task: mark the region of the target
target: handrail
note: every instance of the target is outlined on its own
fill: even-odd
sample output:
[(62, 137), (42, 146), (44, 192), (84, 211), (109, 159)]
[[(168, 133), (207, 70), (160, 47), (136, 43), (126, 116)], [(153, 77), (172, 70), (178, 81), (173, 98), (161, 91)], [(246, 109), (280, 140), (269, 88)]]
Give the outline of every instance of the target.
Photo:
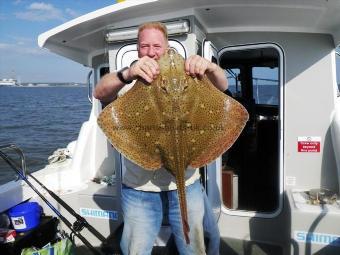
[(0, 145), (0, 151), (3, 152), (3, 150), (11, 149), (19, 155), (21, 159), (21, 168), (23, 171), (23, 176), (27, 177), (26, 176), (26, 172), (27, 172), (25, 156), (22, 150), (14, 144), (9, 144), (5, 145)]
[(87, 76), (88, 92), (88, 98), (91, 104), (92, 104), (92, 90), (91, 83), (90, 79), (93, 72), (91, 69)]

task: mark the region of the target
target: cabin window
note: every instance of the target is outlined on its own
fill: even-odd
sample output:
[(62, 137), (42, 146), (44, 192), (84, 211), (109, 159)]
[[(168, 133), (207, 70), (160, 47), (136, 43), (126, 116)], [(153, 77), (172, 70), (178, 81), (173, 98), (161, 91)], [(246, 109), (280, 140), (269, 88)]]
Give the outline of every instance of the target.
[(336, 53), (336, 75), (337, 79), (338, 91), (340, 91), (340, 45), (338, 48), (337, 46)]
[(240, 70), (239, 68), (229, 68), (231, 69), (227, 69), (228, 87), (229, 92), (234, 96), (238, 96), (241, 95), (241, 83), (239, 78)]
[[(116, 62), (116, 70), (119, 70), (124, 67), (129, 66), (136, 60), (138, 59), (137, 44), (129, 44), (131, 45), (126, 45), (121, 48), (117, 53)], [(169, 40), (169, 43), (170, 47), (174, 49), (185, 58), (186, 57), (185, 50), (183, 46), (180, 42), (173, 40)]]
[(237, 141), (227, 152), (222, 155), (222, 198), (224, 206), (230, 213), (239, 211), (253, 211), (270, 215), (279, 210), (282, 188), (280, 175), (280, 140), (281, 120), (280, 116), (282, 99), (281, 98), (282, 79), (283, 53), (278, 46), (270, 44), (229, 47), (222, 49), (219, 53), (221, 67), (227, 71), (230, 91), (233, 98), (241, 103), (247, 110), (249, 114), (249, 120)]

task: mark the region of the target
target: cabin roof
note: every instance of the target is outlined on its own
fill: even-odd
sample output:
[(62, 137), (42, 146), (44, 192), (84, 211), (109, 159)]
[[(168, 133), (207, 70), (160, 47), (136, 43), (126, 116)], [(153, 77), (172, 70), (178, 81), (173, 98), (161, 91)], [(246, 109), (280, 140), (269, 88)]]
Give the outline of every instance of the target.
[(121, 27), (136, 26), (146, 21), (171, 19), (194, 15), (203, 26), (207, 33), (232, 32), (247, 31), (320, 33), (331, 34), (334, 40), (335, 46), (340, 44), (340, 0), (215, 0), (127, 0), (122, 2), (97, 10), (74, 19), (39, 35), (38, 42), (39, 46), (46, 48), (55, 53), (90, 67), (92, 57), (101, 53), (107, 47), (104, 37), (108, 27), (120, 28)]

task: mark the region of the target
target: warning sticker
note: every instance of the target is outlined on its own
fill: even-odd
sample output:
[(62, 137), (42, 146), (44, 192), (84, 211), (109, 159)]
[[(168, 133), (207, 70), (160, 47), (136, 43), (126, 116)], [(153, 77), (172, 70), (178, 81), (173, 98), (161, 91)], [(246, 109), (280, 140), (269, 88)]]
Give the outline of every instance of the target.
[(298, 137), (298, 152), (320, 152), (321, 137), (311, 136), (306, 136), (302, 137)]

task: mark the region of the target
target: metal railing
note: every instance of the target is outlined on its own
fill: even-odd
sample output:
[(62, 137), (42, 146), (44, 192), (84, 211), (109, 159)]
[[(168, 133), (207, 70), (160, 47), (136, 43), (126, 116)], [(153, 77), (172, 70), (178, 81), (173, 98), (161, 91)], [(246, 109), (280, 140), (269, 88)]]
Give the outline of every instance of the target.
[(21, 167), (23, 174), (24, 177), (26, 177), (27, 170), (26, 165), (25, 155), (24, 154), (22, 150), (14, 144), (8, 144), (6, 145), (0, 145), (0, 156), (8, 163), (6, 159), (8, 158), (8, 155), (4, 152), (10, 150), (11, 150), (15, 152), (20, 156), (21, 162)]

